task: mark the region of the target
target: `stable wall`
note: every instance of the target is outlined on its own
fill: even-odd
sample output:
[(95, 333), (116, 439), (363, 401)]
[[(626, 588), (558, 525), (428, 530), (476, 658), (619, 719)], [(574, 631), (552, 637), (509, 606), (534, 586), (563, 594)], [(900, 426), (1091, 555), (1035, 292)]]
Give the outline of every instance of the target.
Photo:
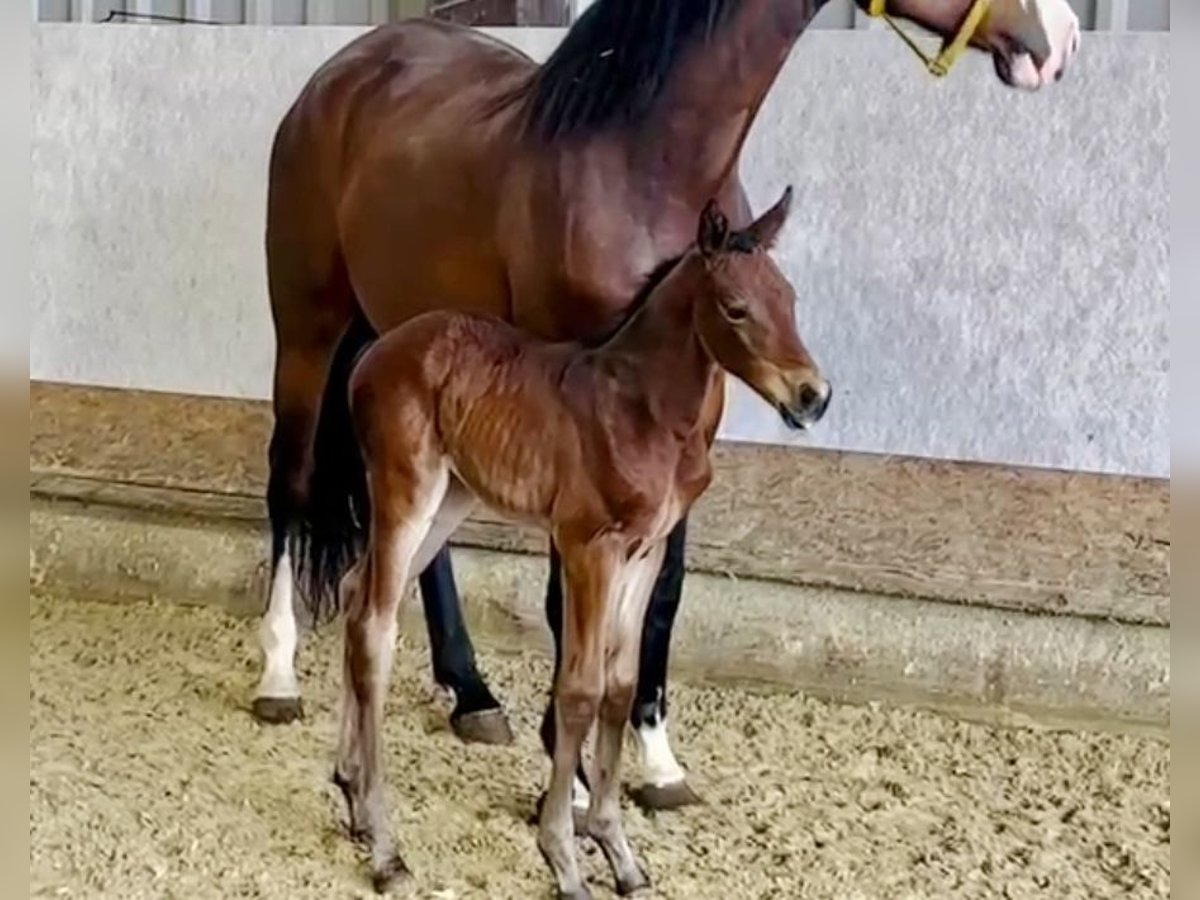
[[(999, 86), (984, 58), (969, 58), (944, 82), (931, 81), (892, 34), (823, 32), (805, 35), (771, 94), (747, 146), (742, 171), (756, 209), (773, 200), (786, 182), (796, 185), (795, 211), (778, 256), (798, 288), (801, 332), (838, 392), (828, 417), (803, 443), (835, 449), (1166, 477), (1170, 473), (1168, 431), (1168, 35), (1090, 35), (1068, 80), (1037, 96), (1018, 95)], [(33, 182), (31, 378), (251, 398), (267, 397), (273, 350), (262, 253), (266, 162), (274, 126), (313, 68), (362, 29), (43, 26), (33, 28), (31, 93)], [(757, 400), (736, 389), (722, 436), (760, 442), (797, 442)], [(551, 50), (561, 32), (520, 28), (503, 33), (537, 57)]]

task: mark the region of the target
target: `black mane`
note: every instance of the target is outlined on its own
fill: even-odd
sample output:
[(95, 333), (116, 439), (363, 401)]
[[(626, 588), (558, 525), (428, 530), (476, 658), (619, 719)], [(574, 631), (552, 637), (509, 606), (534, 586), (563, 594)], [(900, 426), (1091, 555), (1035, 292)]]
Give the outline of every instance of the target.
[(527, 95), (527, 133), (545, 142), (617, 123), (634, 125), (645, 116), (659, 95), (673, 66), (696, 38), (707, 40), (741, 0), (598, 0), (577, 21), (548, 60), (540, 67)]

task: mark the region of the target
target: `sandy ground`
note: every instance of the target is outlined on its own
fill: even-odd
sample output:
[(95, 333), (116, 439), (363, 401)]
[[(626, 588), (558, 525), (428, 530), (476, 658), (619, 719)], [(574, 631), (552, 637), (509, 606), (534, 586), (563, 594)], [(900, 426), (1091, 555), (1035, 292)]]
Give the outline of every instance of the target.
[[(650, 818), (628, 804), (627, 826), (656, 886), (646, 898), (1169, 897), (1169, 746), (1146, 738), (991, 729), (919, 712), (837, 706), (798, 696), (679, 685), (672, 710), (676, 746), (708, 804)], [(342, 835), (340, 808), (328, 783), (335, 712), (337, 637), (332, 628), (302, 653), (308, 719), (283, 728), (260, 727), (246, 711), (258, 667), (254, 623), (177, 605), (87, 605), (59, 596), (31, 600), (31, 879), (33, 896), (149, 898), (246, 897), (288, 898), (369, 896), (363, 860)], [(540, 657), (485, 654), (482, 663), (507, 702), (520, 739), (513, 748), (465, 747), (445, 728), (443, 707), (430, 689), (425, 647), (406, 644), (399, 649), (387, 724), (387, 763), (393, 818), (405, 857), (416, 874), (400, 895), (437, 898), (550, 896), (550, 884), (527, 821), (546, 771), (535, 732), (549, 671)], [(611, 879), (599, 853), (582, 842), (584, 865), (597, 897), (611, 896)]]

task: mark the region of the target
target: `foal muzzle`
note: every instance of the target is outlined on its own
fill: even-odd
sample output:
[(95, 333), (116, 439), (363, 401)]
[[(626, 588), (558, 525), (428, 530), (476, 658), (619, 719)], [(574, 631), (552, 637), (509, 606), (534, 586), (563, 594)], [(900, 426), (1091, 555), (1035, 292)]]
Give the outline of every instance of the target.
[(804, 430), (818, 422), (825, 414), (832, 396), (832, 386), (823, 379), (804, 380), (795, 388), (792, 400), (786, 403), (781, 402), (776, 409), (787, 426), (796, 430)]

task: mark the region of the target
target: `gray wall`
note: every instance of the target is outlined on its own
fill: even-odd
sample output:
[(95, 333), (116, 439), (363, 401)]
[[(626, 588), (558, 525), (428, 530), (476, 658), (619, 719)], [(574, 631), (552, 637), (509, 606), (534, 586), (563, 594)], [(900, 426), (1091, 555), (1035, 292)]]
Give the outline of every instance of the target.
[[(35, 21), (45, 22), (94, 22), (104, 20), (111, 11), (128, 11), (185, 17), (224, 24), (322, 24), (355, 25), (378, 24), (421, 13), (429, 4), (425, 0), (32, 0)], [(1069, 0), (1085, 29), (1107, 31), (1170, 31), (1170, 0)], [(854, 6), (852, 0), (830, 0), (813, 22), (816, 28), (879, 27), (882, 23), (870, 20)], [(596, 0), (573, 0), (572, 6), (577, 14)], [(122, 22), (139, 22), (144, 20), (121, 17)]]
[[(773, 91), (748, 145), (743, 172), (756, 207), (773, 200), (785, 182), (797, 187), (795, 213), (778, 254), (800, 293), (800, 330), (838, 389), (829, 417), (804, 442), (843, 449), (1168, 476), (1168, 36), (1088, 35), (1077, 67), (1063, 84), (1036, 96), (1017, 95), (998, 86), (986, 59), (970, 58), (945, 82), (931, 82), (893, 35), (877, 32), (821, 32), (805, 36)], [(273, 127), (314, 66), (360, 31), (346, 28), (130, 28), (41, 25), (33, 29), (31, 94), (33, 184), (31, 377), (201, 393), (266, 397), (273, 351), (261, 252), (266, 160)], [(794, 441), (759, 402), (738, 389), (722, 432), (727, 438)], [(558, 40), (559, 32), (523, 28), (505, 34), (540, 56)]]

